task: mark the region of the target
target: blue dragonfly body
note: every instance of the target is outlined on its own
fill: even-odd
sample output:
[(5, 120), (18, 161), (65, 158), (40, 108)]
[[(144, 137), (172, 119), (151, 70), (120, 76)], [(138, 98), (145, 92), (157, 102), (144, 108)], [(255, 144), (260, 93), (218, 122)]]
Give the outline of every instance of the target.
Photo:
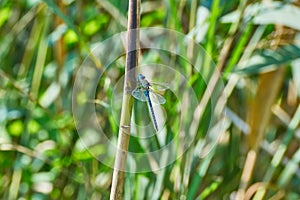
[(154, 126), (156, 131), (158, 131), (158, 127), (154, 111), (152, 104), (152, 100), (155, 103), (160, 104), (164, 104), (166, 101), (164, 97), (159, 94), (154, 92), (154, 89), (163, 91), (169, 88), (165, 85), (156, 83), (151, 83), (147, 81), (144, 75), (140, 74), (139, 73), (137, 80), (137, 87), (136, 89), (132, 91), (132, 95), (137, 99), (143, 102), (147, 102), (150, 110)]

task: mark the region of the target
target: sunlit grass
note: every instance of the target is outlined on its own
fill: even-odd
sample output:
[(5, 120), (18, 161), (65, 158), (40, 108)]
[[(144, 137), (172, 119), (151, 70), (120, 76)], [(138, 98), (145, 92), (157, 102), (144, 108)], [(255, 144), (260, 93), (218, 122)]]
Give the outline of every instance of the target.
[[(125, 174), (124, 199), (238, 199), (254, 197), (258, 199), (300, 199), (299, 152), (299, 115), (300, 75), (298, 57), (300, 50), (298, 43), (300, 10), (290, 3), (273, 2), (267, 10), (260, 2), (248, 7), (247, 1), (235, 1), (226, 5), (217, 0), (201, 6), (201, 14), (193, 6), (195, 1), (185, 1), (179, 4), (173, 0), (165, 2), (142, 2), (141, 26), (145, 27), (158, 26), (182, 32), (192, 38), (206, 50), (198, 70), (184, 59), (169, 52), (145, 49), (141, 53), (141, 63), (165, 64), (174, 69), (178, 69), (187, 79), (187, 85), (180, 85), (180, 76), (174, 76), (172, 80), (164, 80), (165, 76), (149, 72), (155, 81), (169, 82), (175, 88), (163, 94), (167, 101), (163, 108), (166, 113), (166, 125), (160, 135), (154, 135), (147, 143), (138, 136), (149, 136), (154, 131), (147, 107), (135, 101), (132, 120), (141, 127), (150, 124), (147, 133), (140, 127), (132, 132), (129, 151), (141, 153), (157, 150), (174, 141), (174, 152), (166, 152), (166, 158), (173, 153), (183, 154), (177, 159), (159, 171)], [(93, 143), (99, 135), (92, 131), (80, 140), (72, 114), (72, 95), (75, 77), (80, 66), (96, 44), (125, 29), (128, 3), (111, 0), (94, 2), (68, 1), (58, 4), (47, 0), (35, 3), (31, 1), (17, 2), (2, 2), (0, 13), (0, 138), (0, 199), (108, 199), (112, 178), (112, 169), (96, 159), (94, 155), (104, 155), (110, 153), (101, 144), (93, 145), (88, 149), (81, 143), (82, 139)], [(113, 61), (98, 82), (95, 98), (81, 100), (89, 105), (95, 104), (97, 119), (106, 136), (115, 144), (117, 140), (120, 107), (111, 105), (111, 100), (121, 94), (114, 94), (114, 88), (124, 73), (125, 59), (124, 54)], [(163, 156), (159, 159), (149, 156), (146, 161), (153, 169), (167, 161)], [(102, 61), (96, 54), (90, 56), (91, 61), (101, 73), (104, 69)], [(196, 92), (195, 110), (185, 109), (191, 104), (187, 87)], [(193, 45), (184, 50), (178, 47), (179, 52), (197, 57)], [(212, 60), (221, 71), (219, 79), (213, 80)], [(207, 136), (217, 136), (210, 147), (204, 145), (203, 140)], [(190, 134), (195, 135), (195, 139), (185, 150), (184, 143)], [(293, 20), (282, 13), (291, 8), (295, 14)], [(276, 19), (280, 19), (285, 27), (276, 25)], [(114, 49), (110, 46), (111, 52), (102, 55), (110, 56)], [(167, 45), (171, 44), (163, 40), (157, 42)], [(178, 97), (187, 100), (179, 102)]]

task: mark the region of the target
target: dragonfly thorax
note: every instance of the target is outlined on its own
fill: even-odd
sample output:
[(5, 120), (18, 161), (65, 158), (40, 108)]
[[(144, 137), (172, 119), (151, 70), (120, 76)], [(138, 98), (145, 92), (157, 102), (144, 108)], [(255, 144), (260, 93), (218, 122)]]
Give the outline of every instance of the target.
[(149, 90), (150, 84), (146, 79), (144, 75), (140, 74), (139, 73), (138, 78), (139, 86), (140, 88), (145, 90)]
[(147, 80), (144, 80), (140, 82), (140, 87), (142, 87), (142, 89), (147, 90), (149, 90), (150, 84)]

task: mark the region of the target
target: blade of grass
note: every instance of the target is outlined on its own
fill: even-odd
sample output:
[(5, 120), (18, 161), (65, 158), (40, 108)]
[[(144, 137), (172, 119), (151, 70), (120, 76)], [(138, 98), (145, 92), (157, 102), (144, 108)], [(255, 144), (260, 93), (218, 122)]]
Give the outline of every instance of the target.
[(214, 149), (210, 151), (208, 155), (204, 158), (199, 167), (197, 170), (197, 171), (193, 178), (187, 194), (187, 200), (192, 200), (196, 196), (197, 192), (198, 191), (202, 181), (208, 170), (210, 164), (215, 153), (216, 148), (214, 148)]
[(136, 179), (137, 179), (136, 182), (135, 196), (134, 199), (136, 200), (145, 199), (146, 197), (146, 188), (149, 183), (149, 179), (143, 176), (145, 175), (142, 174), (140, 175), (138, 175)]
[(43, 109), (46, 113), (50, 115), (50, 111), (38, 102), (37, 99), (29, 94), (28, 95), (17, 82), (18, 81), (16, 81), (2, 70), (1, 68), (0, 70), (0, 76), (9, 81), (16, 90), (29, 99), (32, 103), (37, 105)]
[(206, 53), (204, 59), (204, 63), (203, 67), (202, 76), (207, 77), (211, 72), (210, 66), (211, 58), (212, 56), (213, 58), (213, 49), (215, 42), (215, 29), (217, 21), (217, 19), (221, 12), (220, 7), (220, 0), (214, 0), (212, 6), (210, 10), (211, 12), (209, 20), (209, 27), (207, 33), (207, 42), (205, 47)]
[(230, 73), (232, 70), (234, 66), (238, 61), (241, 55), (242, 54), (246, 43), (248, 42), (250, 35), (252, 32), (254, 26), (250, 23), (249, 23), (246, 28), (241, 37), (239, 41), (235, 47), (232, 54), (231, 53), (231, 57), (226, 67), (224, 73), (225, 73), (225, 77), (226, 79), (226, 74)]
[(181, 190), (181, 196), (187, 194), (188, 190), (189, 183), (190, 181), (192, 168), (194, 149), (195, 149), (194, 146), (195, 145), (191, 146), (185, 154), (184, 153), (185, 158), (183, 173), (182, 183)]
[(12, 30), (8, 33), (7, 33), (5, 37), (3, 37), (3, 41), (1, 41), (0, 48), (0, 61), (2, 62), (6, 60), (3, 58), (6, 58), (9, 51), (13, 45), (11, 45), (17, 35), (19, 35), (22, 30), (24, 30), (27, 25), (29, 25), (29, 24), (43, 8), (45, 6), (41, 5), (40, 6), (34, 7), (29, 10), (21, 19), (19, 19), (11, 29)]
[(42, 77), (46, 59), (48, 45), (47, 34), (49, 26), (49, 22), (50, 16), (47, 16), (47, 8), (44, 8), (44, 9), (41, 14), (42, 14), (41, 18), (45, 20), (41, 20), (40, 23), (43, 23), (43, 26), (41, 32), (41, 36), (39, 44), (37, 58), (34, 70), (33, 78), (32, 79), (31, 90), (30, 95), (37, 99), (38, 95), (38, 94)]
[(287, 164), (283, 171), (280, 175), (277, 182), (278, 186), (282, 188), (287, 186), (290, 182), (293, 177), (297, 172), (298, 169), (299, 171), (300, 155), (300, 149), (298, 149), (295, 154), (294, 154), (292, 158)]
[[(166, 168), (161, 169), (157, 175), (156, 184), (155, 182), (154, 190), (152, 194), (152, 200), (155, 200), (160, 198), (162, 191), (163, 187), (163, 183), (166, 173), (166, 169), (168, 168), (164, 167)], [(163, 151), (160, 162), (161, 164), (161, 166), (165, 166), (166, 164), (167, 159), (168, 161), (169, 152), (170, 151), (166, 150), (164, 151)]]
[(81, 35), (79, 31), (74, 24), (70, 18), (63, 13), (55, 3), (51, 0), (43, 0), (48, 6), (49, 8), (53, 10), (53, 12), (61, 18), (67, 25), (69, 27), (80, 37)]
[(217, 190), (220, 185), (221, 185), (222, 181), (216, 181), (212, 183), (211, 182), (210, 186), (207, 187), (197, 198), (197, 200), (201, 200), (206, 198), (212, 193)]
[(220, 70), (224, 69), (226, 62), (228, 58), (228, 55), (233, 44), (234, 40), (234, 36), (237, 32), (243, 17), (248, 1), (246, 0), (244, 1), (240, 1), (240, 3), (237, 10), (239, 11), (239, 14), (236, 22), (231, 25), (229, 32), (228, 31), (229, 36), (224, 43), (223, 47), (221, 50), (218, 60), (218, 67), (216, 67)]
[(170, 11), (169, 12), (170, 17), (169, 15), (168, 19), (169, 20), (168, 22), (168, 28), (175, 29), (177, 31), (183, 32), (182, 31), (182, 27), (180, 23), (180, 20), (178, 15), (178, 11), (177, 7), (178, 5), (177, 1), (173, 0), (169, 0), (168, 3), (169, 3), (168, 7)]
[(19, 191), (21, 178), (22, 178), (22, 174), (23, 174), (21, 169), (15, 169), (13, 172), (11, 183), (9, 190), (8, 199), (10, 200), (17, 199), (18, 194), (19, 193), (15, 191)]
[[(39, 21), (40, 23), (44, 22), (41, 32), (41, 37), (39, 41), (39, 45), (38, 49), (39, 49), (37, 58), (32, 81), (31, 90), (29, 96), (33, 98), (33, 99), (37, 99), (43, 70), (45, 62), (48, 44), (48, 42), (46, 38), (49, 25), (50, 18), (47, 12), (47, 8), (43, 6), (43, 8), (39, 14), (38, 17), (43, 20)], [(15, 161), (14, 171), (12, 183), (11, 183), (9, 191), (9, 199), (16, 199), (19, 190), (21, 182), (23, 171), (21, 167), (22, 160), (23, 154), (22, 156), (19, 152)], [(29, 132), (25, 129), (22, 134), (21, 136), (20, 143), (25, 146), (29, 144), (30, 137)], [(27, 113), (26, 111), (24, 123), (26, 127), (27, 127), (31, 114), (29, 110)], [(29, 100), (28, 105), (28, 110), (32, 109), (34, 106)]]
[(126, 27), (127, 25), (127, 20), (123, 15), (115, 6), (108, 1), (106, 0), (97, 0), (97, 3), (107, 11), (111, 16), (115, 18), (116, 21), (120, 23), (123, 27)]
[[(285, 70), (284, 62), (273, 62), (276, 70), (266, 73), (260, 74), (259, 79), (259, 83), (256, 95), (252, 101), (250, 107), (248, 116), (248, 120), (251, 130), (250, 134), (248, 136), (249, 145), (251, 150), (248, 153), (247, 157), (241, 178), (240, 187), (236, 199), (240, 199), (244, 197), (244, 192), (252, 176), (253, 170), (256, 160), (259, 147), (264, 137), (264, 133), (266, 129), (269, 119), (271, 115), (271, 108), (279, 92), (282, 85), (282, 81), (284, 80)], [(286, 46), (279, 48), (276, 46), (272, 46), (277, 50), (267, 50), (270, 51), (279, 51), (276, 53), (268, 55), (273, 59), (276, 58), (282, 60), (286, 60), (286, 58), (283, 58), (280, 54)], [(278, 40), (279, 41), (284, 37), (283, 33), (285, 29), (281, 26), (277, 26), (275, 31), (277, 32), (277, 37), (272, 39), (276, 45)], [(293, 51), (294, 48), (290, 48), (288, 47), (286, 51)], [(266, 66), (269, 67), (268, 62), (261, 65), (264, 67)], [(292, 57), (290, 54), (285, 56)], [(292, 55), (295, 53), (291, 53)], [(238, 70), (241, 68), (237, 68)]]
[[(266, 173), (264, 177), (264, 182), (268, 184), (271, 180), (273, 176), (275, 171), (279, 166), (282, 160), (290, 142), (294, 136), (296, 128), (299, 126), (300, 120), (300, 105), (299, 105), (293, 117), (288, 126), (287, 131), (284, 137), (282, 142), (276, 152), (271, 162), (271, 164)], [(254, 197), (254, 200), (259, 200), (264, 198), (266, 191), (265, 185), (264, 187), (260, 187)]]
[[(255, 163), (256, 155), (254, 151), (249, 151), (251, 152), (248, 152), (247, 156), (241, 177), (241, 179), (239, 187), (236, 198), (237, 200), (242, 199), (243, 199), (244, 194), (250, 180), (252, 171), (253, 168)], [(254, 51), (259, 42), (262, 37), (264, 32), (265, 32), (266, 26), (261, 26), (256, 29), (256, 30), (249, 42), (238, 63), (239, 66), (245, 66), (241, 64), (244, 61), (248, 60)], [(220, 110), (225, 106), (228, 99), (233, 90), (238, 82), (240, 78), (238, 75), (231, 75), (222, 95), (220, 99), (217, 104), (217, 110)]]
[(102, 64), (100, 60), (95, 56), (88, 45), (84, 40), (84, 38), (79, 30), (74, 24), (71, 19), (71, 18), (64, 14), (55, 3), (51, 0), (43, 0), (48, 6), (49, 8), (53, 10), (53, 12), (57, 15), (66, 23), (68, 27), (72, 29), (80, 39), (79, 41), (83, 48), (89, 53), (91, 58), (95, 64), (97, 68), (102, 69)]
[[(33, 61), (33, 60), (35, 53), (34, 53), (39, 42), (40, 34), (42, 32), (43, 24), (39, 19), (40, 18), (36, 17), (29, 37), (28, 40), (25, 51), (23, 55), (23, 56), (18, 74), (18, 78), (21, 78), (26, 77), (30, 67), (30, 65)], [(45, 6), (44, 4), (40, 4), (35, 12), (30, 14), (34, 16), (39, 14), (39, 12), (43, 10)]]
[[(260, 40), (266, 28), (266, 26), (261, 26), (259, 27), (258, 27), (250, 40), (249, 44), (245, 49), (237, 65), (241, 67), (246, 66), (241, 63), (247, 63), (244, 61), (248, 60), (254, 51)], [(239, 80), (241, 78), (237, 75), (231, 75), (229, 78), (228, 82), (225, 87), (223, 91), (222, 95), (217, 103), (216, 108), (216, 110), (221, 112), (224, 108), (229, 97)]]
[(266, 73), (260, 75), (256, 97), (252, 101), (250, 106), (250, 110), (248, 119), (248, 123), (251, 128), (250, 134), (248, 136), (248, 142), (251, 149), (258, 149), (260, 145), (263, 138), (265, 129), (270, 118), (272, 113), (271, 108), (280, 90), (283, 81), (285, 70), (284, 66), (275, 71), (270, 72)]
[[(204, 177), (207, 173), (209, 166), (216, 152), (217, 146), (218, 145), (213, 145), (212, 148), (207, 154), (201, 162), (196, 172), (192, 179), (187, 192), (187, 200), (194, 199), (200, 187), (202, 181)], [(208, 135), (213, 134), (219, 133), (219, 132), (223, 133), (227, 130), (230, 125), (229, 121), (225, 121), (222, 117), (217, 124), (213, 127), (211, 129), (209, 134), (208, 132)], [(198, 154), (196, 158), (198, 158), (199, 154), (201, 154), (204, 148), (203, 141), (199, 141), (197, 146), (201, 147), (199, 148), (194, 148), (197, 149), (194, 153)]]

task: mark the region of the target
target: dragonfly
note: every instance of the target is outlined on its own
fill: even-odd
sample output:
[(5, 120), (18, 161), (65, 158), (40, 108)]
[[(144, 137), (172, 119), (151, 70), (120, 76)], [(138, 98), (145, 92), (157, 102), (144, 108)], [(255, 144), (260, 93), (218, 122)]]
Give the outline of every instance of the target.
[(143, 102), (147, 102), (148, 106), (150, 110), (155, 130), (158, 131), (158, 127), (152, 103), (153, 102), (157, 104), (162, 104), (166, 103), (166, 99), (161, 95), (154, 91), (162, 91), (162, 92), (169, 88), (166, 84), (162, 84), (149, 82), (147, 81), (145, 76), (141, 74), (139, 74), (137, 78), (137, 86), (132, 92), (132, 96), (138, 100)]

